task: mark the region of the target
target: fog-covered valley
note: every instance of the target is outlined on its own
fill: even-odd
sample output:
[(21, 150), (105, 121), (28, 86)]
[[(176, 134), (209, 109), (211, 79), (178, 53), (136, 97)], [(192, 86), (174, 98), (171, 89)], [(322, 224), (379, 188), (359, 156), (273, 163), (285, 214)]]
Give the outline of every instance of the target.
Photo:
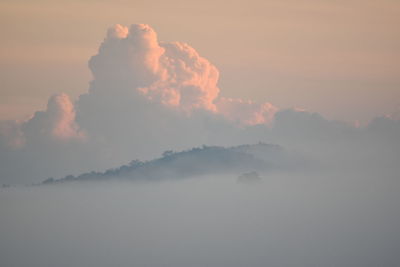
[(350, 148), (326, 145), (332, 149), (326, 152), (304, 153), (277, 145), (259, 143), (229, 147), (207, 146), (181, 151), (166, 151), (157, 159), (146, 161), (137, 161), (101, 172), (89, 172), (80, 175), (46, 179), (41, 183), (25, 186), (4, 186), (0, 190), (0, 258), (3, 266), (97, 266), (164, 266), (168, 267), (227, 266), (234, 267), (249, 266), (294, 267), (323, 266), (354, 267), (398, 266), (400, 241), (398, 226), (400, 222), (399, 167), (395, 164), (397, 150), (387, 151), (380, 146), (372, 152), (371, 147)]
[(186, 266), (374, 266), (396, 266), (400, 260), (398, 250), (400, 239), (398, 228), (400, 217), (398, 205), (400, 198), (398, 191), (400, 186), (398, 177), (370, 172), (366, 173), (307, 174), (283, 173), (271, 173), (255, 184), (238, 183), (236, 176), (227, 175), (194, 177), (182, 180), (167, 180), (147, 183), (143, 182), (114, 181), (67, 183), (43, 186), (7, 188), (0, 191), (0, 253), (2, 266)]

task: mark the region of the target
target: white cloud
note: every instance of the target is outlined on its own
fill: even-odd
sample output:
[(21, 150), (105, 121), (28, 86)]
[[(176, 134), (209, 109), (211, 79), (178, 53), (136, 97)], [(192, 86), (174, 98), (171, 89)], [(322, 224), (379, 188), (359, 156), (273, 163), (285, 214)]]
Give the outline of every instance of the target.
[(67, 94), (59, 94), (57, 95), (53, 95), (49, 100), (46, 112), (47, 117), (51, 126), (51, 135), (55, 138), (63, 140), (73, 139), (71, 138), (83, 139), (85, 136), (83, 132), (79, 128), (75, 121), (75, 115), (76, 117), (74, 106)]
[(218, 112), (224, 115), (225, 117), (234, 122), (245, 125), (269, 124), (273, 121), (275, 113), (278, 109), (270, 103), (265, 103), (261, 104), (248, 100), (237, 99), (227, 98), (219, 98), (217, 102), (217, 106)]
[[(219, 70), (206, 59), (200, 56), (195, 49), (185, 43), (178, 42), (164, 43), (158, 41), (156, 32), (148, 25), (140, 24), (131, 26), (129, 30), (121, 25), (116, 25), (108, 31), (107, 36), (96, 55), (90, 60), (89, 65), (95, 78), (93, 90), (103, 90), (116, 92), (116, 88), (126, 91), (136, 90), (148, 100), (189, 113), (197, 109), (202, 109), (222, 114), (232, 121), (236, 121), (240, 124), (261, 124), (271, 120), (273, 116), (274, 107), (270, 103), (256, 104), (248, 101), (219, 98), (220, 90), (217, 85), (219, 76)], [(240, 107), (249, 110), (246, 114), (241, 114)]]
[(46, 110), (36, 112), (32, 118), (21, 124), (21, 129), (26, 139), (49, 138), (62, 141), (67, 141), (73, 139), (83, 140), (85, 136), (84, 132), (79, 127), (75, 121), (75, 117), (76, 115), (74, 105), (67, 94), (61, 93), (63, 94), (56, 94), (49, 98)]
[(14, 179), (37, 181), (50, 176), (58, 177), (82, 171), (101, 170), (126, 163), (136, 158), (147, 159), (157, 156), (167, 149), (181, 150), (204, 144), (215, 145), (234, 145), (261, 141), (281, 144), (298, 149), (319, 151), (323, 153), (342, 149), (354, 144), (362, 146), (371, 143), (382, 144), (376, 141), (385, 136), (385, 148), (399, 139), (399, 123), (386, 117), (373, 122), (369, 127), (357, 129), (344, 123), (326, 120), (318, 114), (295, 110), (279, 110), (270, 103), (257, 103), (253, 101), (220, 97), (218, 83), (219, 72), (216, 67), (187, 44), (179, 42), (164, 43), (158, 41), (156, 32), (149, 25), (139, 24), (128, 28), (117, 24), (109, 30), (97, 54), (90, 59), (89, 66), (93, 76), (88, 92), (81, 95), (74, 104), (66, 94), (53, 95), (49, 100), (46, 110), (37, 112), (26, 122), (0, 122), (0, 177), (8, 182)]

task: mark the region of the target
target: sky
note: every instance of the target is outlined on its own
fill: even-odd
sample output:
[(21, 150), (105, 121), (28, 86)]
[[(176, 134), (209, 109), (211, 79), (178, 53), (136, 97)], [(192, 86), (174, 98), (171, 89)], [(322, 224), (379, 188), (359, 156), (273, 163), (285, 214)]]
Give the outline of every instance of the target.
[(8, 184), (39, 182), (50, 177), (60, 178), (70, 174), (77, 175), (84, 172), (101, 171), (128, 163), (133, 159), (150, 160), (158, 157), (166, 150), (180, 151), (203, 145), (231, 146), (261, 142), (276, 144), (316, 157), (336, 153), (335, 161), (350, 157), (353, 147), (357, 154), (372, 158), (382, 152), (387, 151), (381, 158), (396, 167), (398, 140), (400, 133), (400, 82), (398, 25), (400, 5), (397, 1), (262, 1), (232, 2), (228, 5), (221, 1), (175, 1), (164, 2), (130, 1), (0, 1), (1, 39), (0, 52), (0, 180)]
[[(227, 1), (215, 0), (194, 1), (56, 0), (0, 0), (0, 266), (11, 266), (255, 266), (381, 266), (386, 267), (399, 266), (399, 248), (400, 132), (400, 2), (396, 0), (268, 0)], [(257, 177), (252, 185), (242, 178)]]
[(187, 43), (215, 66), (220, 74), (218, 84), (221, 96), (271, 103), (278, 108), (299, 108), (318, 113), (330, 119), (367, 124), (372, 118), (397, 111), (400, 106), (400, 29), (400, 3), (395, 0), (369, 1), (311, 0), (257, 1), (201, 1), (104, 1), (47, 1), (1, 0), (0, 5), (0, 66), (0, 120), (28, 119), (35, 111), (45, 109), (48, 98), (55, 93), (65, 92), (74, 99), (86, 91), (93, 77), (88, 67), (88, 59), (95, 54), (99, 45), (103, 41), (106, 29), (117, 23), (128, 26), (135, 23), (145, 23), (153, 27), (162, 41), (178, 41)]

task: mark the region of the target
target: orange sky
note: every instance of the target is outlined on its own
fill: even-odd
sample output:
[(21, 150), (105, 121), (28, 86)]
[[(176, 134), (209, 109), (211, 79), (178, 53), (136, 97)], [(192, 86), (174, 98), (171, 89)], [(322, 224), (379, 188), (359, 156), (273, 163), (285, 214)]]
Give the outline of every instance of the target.
[(157, 31), (160, 41), (180, 41), (188, 43), (219, 68), (221, 95), (270, 102), (279, 107), (299, 107), (319, 112), (329, 118), (365, 122), (373, 117), (394, 111), (400, 107), (400, 2), (395, 0), (366, 1), (310, 0), (188, 1), (114, 1), (108, 0), (66, 1), (1, 0), (0, 5), (0, 29), (2, 33), (0, 43), (0, 119), (10, 119), (23, 118), (44, 107), (49, 96), (57, 92), (65, 92), (75, 97), (87, 90), (91, 76), (86, 63), (96, 51), (108, 27), (114, 24), (148, 23)]

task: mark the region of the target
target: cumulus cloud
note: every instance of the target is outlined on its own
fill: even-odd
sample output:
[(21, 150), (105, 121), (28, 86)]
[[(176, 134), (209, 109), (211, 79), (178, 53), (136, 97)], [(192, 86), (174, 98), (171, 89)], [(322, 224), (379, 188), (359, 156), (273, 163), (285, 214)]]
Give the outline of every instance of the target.
[(6, 147), (17, 149), (23, 147), (28, 140), (34, 142), (38, 139), (51, 139), (59, 141), (67, 141), (73, 139), (78, 140), (82, 140), (85, 138), (85, 134), (76, 123), (75, 118), (76, 114), (74, 105), (68, 95), (63, 93), (59, 94), (55, 94), (49, 98), (46, 110), (42, 111), (37, 111), (31, 118), (26, 121), (6, 121), (0, 123), (0, 139)]
[[(272, 119), (275, 108), (270, 103), (258, 104), (248, 101), (219, 98), (220, 89), (218, 88), (219, 70), (206, 59), (200, 56), (195, 49), (185, 43), (179, 42), (173, 42), (167, 43), (158, 41), (156, 32), (149, 25), (139, 24), (128, 28), (117, 24), (107, 32), (107, 36), (101, 46), (97, 55), (91, 58), (89, 65), (95, 79), (93, 83), (93, 91), (99, 91), (103, 90), (115, 92), (116, 88), (113, 84), (122, 82), (125, 86), (120, 90), (136, 90), (147, 99), (188, 113), (198, 109), (202, 109), (222, 114), (230, 120), (239, 122), (241, 124), (262, 124)], [(241, 109), (249, 110), (242, 114)]]
[(79, 139), (84, 138), (84, 134), (79, 128), (75, 121), (75, 116), (76, 116), (73, 104), (67, 94), (59, 94), (51, 97), (49, 100), (46, 112), (48, 114), (48, 118), (51, 125), (51, 133), (53, 137), (63, 140), (67, 140), (73, 138), (77, 138)]
[(13, 148), (20, 148), (25, 144), (25, 140), (22, 130), (21, 132), (20, 122), (16, 121), (2, 121), (4, 122), (0, 122), (0, 145), (4, 147)]
[(247, 125), (268, 124), (272, 122), (275, 114), (278, 109), (270, 103), (264, 103), (260, 104), (249, 100), (236, 99), (228, 98), (219, 98), (216, 103), (218, 112), (222, 114), (227, 118), (232, 121), (243, 125)]
[[(15, 158), (22, 157), (29, 161), (28, 156), (39, 152), (43, 158), (48, 156), (61, 162), (66, 159), (62, 156), (54, 156), (60, 151), (69, 150), (77, 159), (81, 158), (81, 166), (88, 166), (92, 169), (100, 169), (122, 164), (134, 158), (152, 158), (167, 149), (184, 149), (204, 144), (234, 145), (237, 138), (236, 125), (253, 124), (257, 122), (263, 123), (265, 119), (251, 118), (247, 116), (261, 116), (254, 110), (258, 107), (254, 103), (248, 104), (252, 111), (245, 116), (229, 115), (229, 111), (236, 112), (232, 104), (229, 109), (217, 104), (223, 101), (219, 96), (218, 80), (219, 74), (217, 68), (206, 59), (200, 56), (195, 49), (184, 43), (178, 42), (159, 42), (155, 31), (149, 25), (140, 24), (129, 27), (116, 25), (108, 30), (105, 38), (99, 48), (98, 53), (89, 60), (89, 67), (93, 75), (88, 92), (81, 95), (74, 104), (66, 94), (52, 96), (49, 100), (46, 110), (37, 112), (27, 121), (18, 123), (14, 122), (1, 123), (1, 146), (8, 149), (24, 148), (19, 155), (14, 153), (11, 160), (10, 149), (2, 155), (11, 163)], [(46, 172), (49, 168), (44, 169), (39, 166), (42, 162), (34, 162), (37, 172), (32, 171), (31, 177), (56, 176), (64, 175), (70, 172)], [(26, 175), (27, 171), (19, 175), (20, 168), (10, 166), (4, 166), (12, 170), (6, 173), (8, 177)], [(76, 142), (82, 143), (78, 150), (75, 146)], [(236, 106), (237, 110), (247, 104), (243, 102), (240, 107)], [(228, 128), (231, 136), (225, 135)], [(82, 156), (89, 154), (94, 154), (90, 157)], [(66, 162), (58, 164), (64, 166)]]
[(84, 131), (79, 127), (75, 120), (76, 113), (73, 103), (67, 95), (63, 94), (58, 94), (50, 97), (46, 109), (42, 111), (38, 111), (29, 119), (25, 121), (16, 121), (0, 122), (0, 178), (1, 182), (10, 183), (33, 182), (39, 177), (46, 177), (66, 172), (74, 172), (73, 169), (86, 170), (85, 165), (95, 167), (90, 160), (85, 160), (85, 158), (99, 158), (95, 155), (87, 155), (95, 152), (91, 144), (87, 144), (86, 135)]
[(122, 82), (127, 85), (124, 89), (128, 89), (132, 90), (138, 87), (149, 85), (158, 80), (160, 76), (159, 67), (159, 57), (163, 54), (164, 50), (158, 44), (156, 34), (153, 29), (146, 25), (134, 25), (128, 30), (125, 26), (117, 25), (108, 30), (106, 38), (99, 48), (98, 54), (92, 57), (89, 62), (89, 67), (97, 84), (101, 84), (104, 86), (97, 86), (96, 90), (112, 90), (115, 92), (116, 88), (112, 87), (113, 83), (118, 83)]
[(190, 111), (194, 109), (204, 109), (213, 111), (217, 110), (213, 102), (217, 97), (219, 93), (219, 89), (217, 85), (219, 74), (217, 68), (204, 58), (203, 58), (191, 47), (184, 43), (175, 42), (161, 44), (165, 52), (160, 59), (160, 67), (161, 75), (158, 81), (148, 86), (139, 89), (143, 94), (151, 100), (155, 100), (171, 106), (178, 107), (186, 111)]
[[(279, 110), (270, 103), (258, 103), (254, 101), (221, 97), (218, 85), (219, 70), (188, 44), (180, 42), (159, 42), (155, 31), (146, 24), (134, 24), (130, 28), (120, 25), (110, 28), (96, 55), (89, 60), (89, 67), (93, 75), (88, 91), (74, 102), (65, 94), (54, 95), (49, 100), (46, 110), (37, 112), (26, 122), (0, 122), (0, 129), (0, 176), (9, 181), (15, 178), (41, 180), (50, 176), (60, 177), (73, 173), (95, 170), (101, 170), (124, 164), (136, 158), (151, 159), (168, 149), (181, 150), (204, 144), (228, 146), (261, 141), (280, 144), (302, 150), (318, 150), (324, 152), (356, 143), (362, 146), (385, 136), (387, 143), (392, 143), (399, 137), (397, 122), (390, 117), (377, 119), (366, 128), (358, 128), (339, 122), (327, 120), (318, 114), (297, 110)], [(24, 162), (24, 167), (18, 166), (12, 162)], [(362, 144), (353, 140), (364, 140)]]
[(83, 131), (79, 127), (75, 121), (75, 117), (76, 115), (74, 105), (67, 94), (62, 93), (54, 95), (48, 100), (47, 109), (44, 111), (39, 111), (29, 120), (21, 125), (24, 136), (40, 135), (44, 137), (50, 137), (54, 139), (65, 141), (73, 139), (84, 139), (85, 136)]

